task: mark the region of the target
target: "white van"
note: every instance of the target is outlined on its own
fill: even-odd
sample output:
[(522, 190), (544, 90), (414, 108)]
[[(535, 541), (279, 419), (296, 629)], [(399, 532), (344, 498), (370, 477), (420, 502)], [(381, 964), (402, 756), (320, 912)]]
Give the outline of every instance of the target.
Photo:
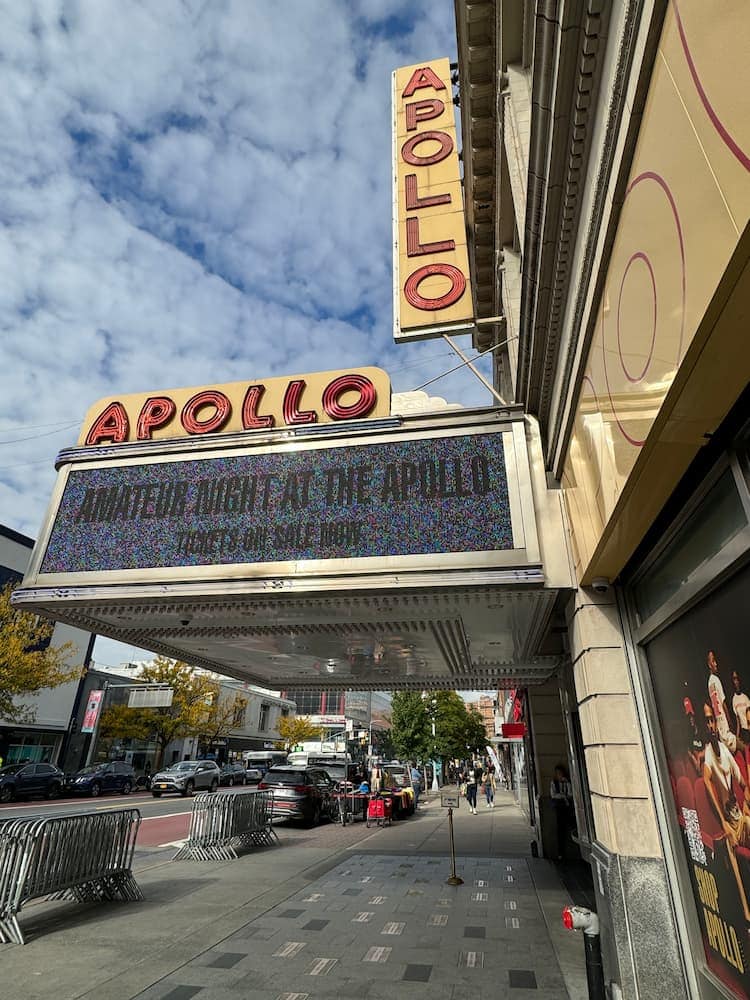
[(269, 768), (278, 765), (282, 765), (287, 763), (287, 755), (285, 751), (266, 750), (262, 751), (247, 751), (242, 754), (246, 768), (254, 768), (260, 771), (263, 776)]

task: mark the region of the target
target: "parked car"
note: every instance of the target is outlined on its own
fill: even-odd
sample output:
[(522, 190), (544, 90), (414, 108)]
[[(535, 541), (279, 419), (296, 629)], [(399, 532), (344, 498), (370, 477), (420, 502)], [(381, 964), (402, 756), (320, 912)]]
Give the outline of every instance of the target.
[(236, 784), (244, 786), (247, 782), (247, 774), (246, 769), (242, 763), (238, 762), (232, 762), (222, 765), (220, 776), (220, 784), (231, 787)]
[(89, 794), (93, 797), (108, 793), (117, 792), (127, 795), (136, 787), (137, 781), (134, 768), (122, 760), (106, 763), (99, 763), (81, 769), (74, 775), (66, 777), (66, 791), (72, 794)]
[(251, 767), (246, 767), (246, 779), (248, 784), (258, 784), (262, 780), (263, 774), (260, 769)]
[(315, 825), (323, 818), (334, 818), (338, 809), (338, 802), (334, 797), (336, 784), (322, 768), (273, 767), (266, 772), (258, 786), (259, 789), (270, 789), (274, 792), (273, 813), (275, 818), (301, 819), (310, 824)]
[(178, 793), (184, 796), (192, 795), (194, 791), (201, 790), (216, 791), (220, 782), (220, 770), (215, 761), (209, 760), (187, 761), (178, 762), (159, 772), (153, 776), (151, 788), (153, 797), (157, 798), (166, 793)]
[(314, 762), (310, 765), (325, 771), (333, 781), (342, 787), (349, 789), (360, 784), (362, 775), (359, 765), (349, 762), (342, 761), (326, 762), (319, 760)]
[(17, 798), (37, 796), (45, 796), (51, 799), (59, 798), (63, 790), (65, 779), (64, 771), (49, 763), (32, 763), (26, 762), (6, 765), (0, 769), (0, 802), (10, 802)]

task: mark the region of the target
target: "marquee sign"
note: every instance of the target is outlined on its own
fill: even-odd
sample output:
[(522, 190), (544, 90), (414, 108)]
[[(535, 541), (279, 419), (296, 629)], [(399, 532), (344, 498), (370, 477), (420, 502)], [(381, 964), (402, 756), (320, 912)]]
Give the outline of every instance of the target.
[(488, 433), (401, 440), (323, 448), (235, 453), (208, 458), (188, 452), (184, 457), (70, 469), (40, 568), (41, 575), (81, 574), (178, 568), (380, 558), (434, 554), (495, 552), (514, 548), (507, 479), (504, 434)]
[(443, 333), (469, 331), (474, 328), (473, 296), (470, 283), (466, 228), (458, 156), (449, 60), (445, 58), (396, 70), (393, 75), (394, 239), (394, 339), (398, 342), (434, 337)]
[(213, 387), (195, 387), (109, 397), (101, 400), (88, 410), (78, 442), (84, 446), (177, 438), (188, 436), (262, 430), (280, 427), (386, 417), (390, 415), (390, 381), (386, 372), (379, 368), (367, 367), (348, 371), (326, 372), (286, 378), (269, 378), (262, 381), (229, 383)]

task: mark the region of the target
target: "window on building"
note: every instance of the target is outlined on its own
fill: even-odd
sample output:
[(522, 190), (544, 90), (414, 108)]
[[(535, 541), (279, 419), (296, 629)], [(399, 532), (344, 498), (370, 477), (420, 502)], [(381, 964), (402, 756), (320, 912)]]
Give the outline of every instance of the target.
[(288, 717), (290, 713), (290, 712), (289, 708), (285, 707), (281, 709), (281, 713), (282, 717)]
[(259, 731), (267, 731), (269, 727), (270, 706), (266, 703), (262, 703), (260, 708), (259, 727)]
[(237, 697), (234, 704), (233, 721), (233, 728), (239, 728), (244, 726), (246, 721), (247, 699)]

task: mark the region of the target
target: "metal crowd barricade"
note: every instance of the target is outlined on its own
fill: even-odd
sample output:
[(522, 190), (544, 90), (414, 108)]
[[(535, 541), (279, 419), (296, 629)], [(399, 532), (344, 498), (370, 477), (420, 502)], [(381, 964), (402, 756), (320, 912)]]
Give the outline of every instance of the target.
[(246, 793), (203, 793), (195, 796), (193, 800), (189, 834), (185, 843), (175, 855), (173, 860), (232, 860), (238, 857), (236, 850), (253, 846), (268, 846), (279, 840), (272, 825), (273, 811), (273, 791), (259, 790)]
[(0, 821), (0, 942), (24, 944), (24, 938), (16, 917), (22, 906), (30, 900), (38, 898), (90, 901), (110, 900), (141, 901), (143, 896), (132, 874), (132, 861), (141, 817), (138, 808), (104, 812), (16, 818)]

